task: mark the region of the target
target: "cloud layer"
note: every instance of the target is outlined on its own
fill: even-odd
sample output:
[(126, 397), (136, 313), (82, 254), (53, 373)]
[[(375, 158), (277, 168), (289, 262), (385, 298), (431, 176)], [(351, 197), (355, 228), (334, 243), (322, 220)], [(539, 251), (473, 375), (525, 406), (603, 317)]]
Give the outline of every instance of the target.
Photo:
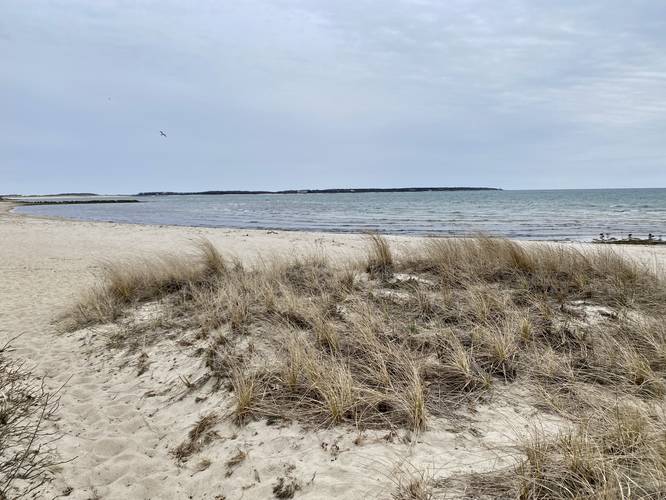
[(495, 0), (347, 0), (149, 1), (45, 1), (0, 0), (0, 192), (46, 192), (63, 191), (132, 192), (141, 190), (266, 189), (366, 186), (478, 185), (523, 188), (666, 186), (666, 3), (653, 1)]

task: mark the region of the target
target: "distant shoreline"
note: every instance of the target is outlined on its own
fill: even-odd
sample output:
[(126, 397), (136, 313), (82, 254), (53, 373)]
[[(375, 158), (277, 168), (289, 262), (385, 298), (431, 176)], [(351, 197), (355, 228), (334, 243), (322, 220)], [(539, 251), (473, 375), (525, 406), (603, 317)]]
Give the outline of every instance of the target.
[(42, 194), (0, 194), (0, 199), (23, 198), (37, 198), (60, 197), (92, 197), (103, 196), (96, 193), (76, 192), (69, 193), (64, 193)]
[(431, 192), (454, 191), (502, 191), (502, 188), (484, 187), (406, 187), (402, 188), (346, 188), (286, 190), (273, 191), (231, 190), (220, 190), (210, 191), (188, 192), (157, 191), (151, 192), (140, 192), (134, 196), (172, 196), (195, 195), (240, 195), (263, 194), (329, 194), (352, 193), (389, 193), (412, 192)]
[(84, 200), (61, 200), (39, 201), (26, 201), (18, 199), (9, 199), (0, 197), (0, 201), (9, 201), (19, 206), (33, 206), (56, 205), (70, 205), (93, 204), (106, 204), (139, 203), (141, 201), (134, 199), (106, 199)]

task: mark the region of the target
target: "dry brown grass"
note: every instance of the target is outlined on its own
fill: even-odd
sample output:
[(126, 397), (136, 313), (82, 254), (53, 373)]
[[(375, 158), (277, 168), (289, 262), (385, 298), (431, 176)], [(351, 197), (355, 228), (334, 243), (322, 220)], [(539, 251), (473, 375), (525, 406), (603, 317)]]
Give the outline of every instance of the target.
[[(394, 255), (382, 236), (371, 235), (366, 263), (335, 268), (322, 256), (259, 263), (251, 267), (228, 263), (208, 244), (200, 243), (194, 256), (142, 261), (134, 268), (110, 267), (102, 284), (71, 316), (78, 325), (130, 317), (138, 303), (161, 301), (174, 319), (165, 320), (172, 332), (195, 332), (209, 343), (204, 357), (213, 377), (233, 395), (228, 413), (240, 426), (254, 418), (297, 420), (308, 425), (352, 425), (356, 427), (403, 427), (417, 432), (427, 428), (432, 418), (452, 414), (464, 403), (470, 404), (509, 384), (518, 384), (530, 391), (535, 404), (580, 426), (599, 413), (601, 405), (620, 397), (630, 398), (643, 413), (651, 405), (663, 407), (666, 379), (666, 336), (664, 308), (666, 289), (664, 279), (642, 266), (621, 258), (607, 248), (582, 250), (575, 247), (538, 244), (522, 246), (510, 241), (487, 238), (429, 240), (406, 255)], [(524, 448), (527, 457), (542, 449), (541, 460), (560, 466), (567, 439), (577, 447), (608, 438), (588, 426), (558, 443)], [(607, 484), (595, 475), (588, 488), (596, 493), (623, 484), (621, 478), (607, 476)], [(525, 498), (544, 498), (543, 487), (524, 479)], [(651, 430), (663, 427), (663, 415), (654, 411)], [(614, 421), (622, 430), (630, 431), (628, 419)], [(604, 461), (610, 449), (595, 445)], [(617, 465), (615, 458), (593, 467)], [(601, 474), (621, 474), (618, 470), (605, 468)], [(113, 303), (113, 314), (98, 314)]]
[(241, 425), (248, 420), (258, 412), (257, 406), (259, 395), (259, 382), (258, 377), (254, 374), (235, 367), (231, 373), (232, 401), (233, 399), (232, 409), (232, 413), (234, 421)]
[(195, 243), (196, 254), (189, 256), (166, 255), (120, 262), (107, 262), (102, 264), (98, 285), (87, 292), (73, 309), (67, 313), (63, 319), (67, 328), (74, 329), (91, 324), (108, 322), (117, 319), (127, 306), (160, 298), (179, 291), (191, 289), (199, 289), (213, 283), (226, 269), (224, 259), (209, 241), (201, 239)]
[(625, 402), (606, 408), (599, 408), (584, 421), (571, 428), (553, 435), (536, 428), (523, 438), (519, 446), (525, 457), (509, 470), (494, 472), (472, 478), (471, 496), (493, 496), (499, 494), (504, 497), (532, 499), (571, 499), (664, 498), (666, 490), (666, 427), (662, 416), (653, 414), (649, 410)]
[(584, 250), (574, 247), (560, 245), (536, 244), (526, 246), (507, 240), (484, 237), (464, 239), (434, 239), (427, 242), (419, 253), (409, 256), (403, 265), (416, 271), (426, 271), (435, 273), (448, 283), (464, 283), (471, 280), (508, 285), (516, 292), (547, 295), (556, 302), (580, 299), (615, 306), (633, 306), (637, 304), (647, 308), (660, 307), (666, 295), (662, 280), (644, 266), (623, 258), (610, 248), (588, 248)]
[(237, 448), (237, 452), (227, 460), (226, 465), (227, 470), (224, 477), (230, 477), (233, 473), (237, 467), (238, 467), (246, 460), (247, 456), (247, 452)]
[(400, 461), (394, 465), (388, 478), (393, 487), (389, 497), (393, 500), (433, 500), (443, 498), (448, 498), (445, 482), (437, 477), (437, 471), (432, 467), (421, 468), (408, 461)]
[(208, 413), (200, 418), (190, 430), (186, 440), (171, 451), (171, 454), (179, 461), (186, 461), (194, 454), (200, 451), (206, 445), (212, 441), (218, 435), (212, 429), (219, 420), (218, 414), (213, 413)]
[(59, 403), (59, 393), (47, 391), (42, 381), (35, 377), (24, 362), (7, 356), (7, 352), (12, 348), (8, 343), (0, 347), (0, 499), (11, 498), (35, 498), (40, 495), (40, 487), (53, 478), (53, 469), (63, 462), (59, 460), (53, 445), (58, 436), (48, 425), (48, 421), (55, 418)]
[(366, 271), (372, 275), (386, 278), (392, 274), (394, 267), (394, 262), (392, 253), (388, 243), (380, 234), (369, 234), (369, 250), (366, 268)]

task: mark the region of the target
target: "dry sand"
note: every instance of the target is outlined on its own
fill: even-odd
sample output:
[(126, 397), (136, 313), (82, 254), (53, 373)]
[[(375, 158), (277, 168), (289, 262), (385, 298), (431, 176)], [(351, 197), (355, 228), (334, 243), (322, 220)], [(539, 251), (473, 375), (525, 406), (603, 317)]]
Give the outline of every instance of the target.
[[(428, 468), (437, 475), (474, 470), (480, 471), (510, 463), (507, 451), (517, 430), (521, 430), (535, 410), (521, 401), (521, 394), (510, 394), (478, 408), (478, 413), (457, 424), (441, 419), (411, 443), (404, 434), (386, 437), (386, 432), (366, 432), (360, 440), (356, 430), (342, 427), (305, 431), (297, 425), (284, 426), (255, 422), (241, 429), (223, 421), (214, 428), (219, 437), (185, 464), (178, 464), (169, 452), (184, 440), (188, 431), (200, 416), (226, 406), (225, 393), (205, 394), (206, 400), (195, 402), (194, 397), (184, 397), (183, 377), (194, 381), (204, 370), (200, 360), (187, 356), (175, 345), (160, 343), (149, 349), (149, 372), (137, 378), (136, 358), (106, 348), (101, 331), (90, 330), (66, 334), (58, 333), (52, 321), (92, 282), (101, 260), (154, 253), (186, 251), (194, 238), (206, 236), (224, 252), (248, 260), (264, 255), (322, 251), (334, 258), (361, 255), (364, 243), (361, 235), (217, 229), (80, 222), (23, 216), (10, 213), (11, 204), (0, 201), (0, 343), (16, 336), (13, 355), (30, 361), (53, 389), (65, 383), (56, 427), (64, 434), (57, 446), (62, 459), (74, 459), (56, 471), (55, 480), (40, 493), (40, 498), (52, 498), (72, 488), (68, 498), (140, 499), (269, 498), (279, 477), (294, 478), (302, 485), (295, 498), (389, 498), (398, 466)], [(666, 247), (631, 247), (621, 246), (618, 251), (663, 270), (666, 266)], [(229, 476), (226, 462), (240, 450), (249, 454)], [(392, 237), (392, 243), (406, 249), (418, 239)]]

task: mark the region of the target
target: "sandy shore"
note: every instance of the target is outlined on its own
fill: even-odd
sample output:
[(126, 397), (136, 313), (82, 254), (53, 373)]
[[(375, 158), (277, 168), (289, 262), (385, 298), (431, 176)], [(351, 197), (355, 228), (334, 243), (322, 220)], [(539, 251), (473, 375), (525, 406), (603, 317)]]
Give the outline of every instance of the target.
[[(354, 445), (355, 434), (338, 428), (305, 432), (297, 426), (279, 427), (257, 422), (239, 430), (227, 423), (219, 428), (220, 440), (201, 456), (211, 461), (206, 470), (198, 470), (196, 461), (181, 466), (169, 455), (198, 417), (221, 402), (212, 398), (197, 404), (179, 398), (179, 376), (195, 377), (202, 368), (176, 351), (166, 352), (151, 368), (151, 376), (138, 378), (122, 354), (105, 352), (94, 332), (58, 334), (52, 320), (91, 283), (101, 261), (121, 257), (188, 250), (193, 239), (206, 236), (225, 253), (249, 260), (276, 253), (283, 255), (321, 251), (334, 258), (360, 255), (365, 244), (362, 235), (133, 225), (67, 221), (10, 214), (11, 204), (0, 201), (0, 343), (21, 334), (14, 342), (14, 355), (29, 360), (52, 388), (65, 384), (57, 426), (64, 436), (57, 444), (62, 458), (74, 460), (62, 466), (43, 498), (59, 495), (71, 488), (70, 498), (206, 498), (270, 498), (274, 479), (291, 473), (304, 484), (297, 498), (386, 498), (394, 464), (403, 461), (456, 470), (497, 466), (495, 449), (507, 445), (507, 434), (531, 411), (517, 403), (507, 416), (500, 405), (480, 410), (475, 432), (481, 432), (487, 437), (482, 443), (470, 433), (443, 428), (432, 428), (413, 444), (389, 443), (380, 436), (368, 436), (363, 446)], [(666, 269), (666, 247), (618, 247), (618, 251), (660, 270)], [(248, 450), (248, 459), (229, 477), (225, 477), (225, 463), (237, 449)], [(417, 238), (391, 237), (393, 244), (407, 249)]]

